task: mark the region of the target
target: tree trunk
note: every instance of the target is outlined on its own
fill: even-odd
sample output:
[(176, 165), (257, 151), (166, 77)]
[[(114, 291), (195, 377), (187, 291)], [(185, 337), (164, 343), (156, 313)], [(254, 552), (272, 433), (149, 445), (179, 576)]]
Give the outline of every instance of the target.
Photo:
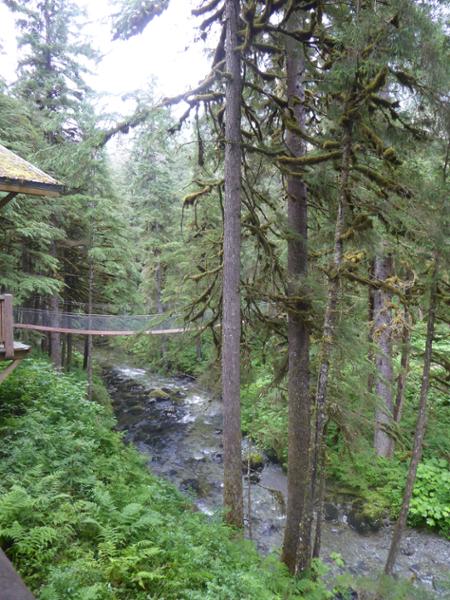
[(67, 334), (67, 347), (66, 362), (65, 367), (67, 372), (71, 371), (72, 364), (73, 348), (73, 338), (72, 334)]
[(426, 410), (430, 380), (430, 374), (435, 321), (437, 294), (438, 262), (438, 258), (435, 254), (429, 304), (426, 342), (422, 380), (419, 404), (419, 409), (416, 426), (411, 460), (408, 472), (407, 480), (400, 514), (394, 530), (390, 548), (385, 568), (385, 574), (392, 575), (401, 539), (402, 533), (405, 527), (411, 499), (416, 478), (417, 469), (422, 455), (423, 439), (425, 434), (427, 414)]
[(196, 336), (195, 340), (196, 354), (196, 358), (198, 362), (201, 362), (203, 358), (202, 345), (202, 338), (201, 334)]
[(87, 370), (88, 366), (89, 346), (89, 341), (88, 337), (90, 336), (85, 336), (84, 339), (84, 344), (83, 363), (83, 370)]
[(410, 322), (408, 310), (405, 306), (404, 311), (404, 316), (405, 322), (403, 326), (402, 333), (401, 359), (400, 370), (397, 380), (397, 388), (393, 416), (394, 422), (398, 424), (401, 419), (403, 408), (407, 375), (409, 370), (410, 340)]
[[(310, 481), (311, 399), (309, 388), (309, 331), (305, 317), (309, 305), (304, 301), (293, 300), (289, 305), (288, 316), (288, 480), (286, 521), (282, 552), (282, 560), (292, 574), (309, 566), (310, 558), (310, 526), (311, 520), (305, 513), (306, 496)], [(307, 250), (307, 192), (306, 185), (300, 176), (288, 175), (287, 180), (288, 226), (289, 230), (288, 244), (288, 296), (297, 297), (303, 295), (304, 280), (307, 274), (308, 261)], [(300, 128), (305, 126), (304, 93), (304, 58), (302, 46), (289, 37), (286, 41), (286, 66), (288, 103), (291, 114)], [(293, 156), (300, 157), (306, 155), (306, 148), (303, 139), (289, 128), (286, 134), (286, 145)], [(297, 18), (295, 23), (290, 22), (289, 26), (294, 29), (297, 24)]]
[[(61, 348), (61, 342), (60, 333), (56, 332), (50, 332), (50, 357), (53, 364), (56, 369), (60, 370), (62, 365)], [(53, 294), (50, 298), (50, 309), (52, 313), (51, 326), (57, 328), (59, 325), (59, 298), (57, 294)], [(52, 257), (57, 258), (57, 252), (56, 243), (52, 242), (50, 249), (50, 253)]]
[[(313, 507), (316, 500), (316, 493), (317, 483), (320, 487), (325, 485), (325, 477), (323, 472), (325, 451), (324, 444), (324, 432), (326, 416), (327, 391), (331, 356), (334, 345), (340, 284), (340, 272), (343, 256), (343, 236), (345, 225), (345, 213), (350, 194), (349, 187), (352, 146), (352, 122), (347, 122), (344, 127), (342, 167), (334, 240), (334, 252), (332, 272), (329, 278), (327, 300), (323, 328), (320, 361), (315, 400), (316, 420), (313, 452), (312, 479), (312, 497)], [(322, 513), (321, 502), (319, 497), (318, 522), (314, 547), (314, 556), (318, 558), (320, 551), (321, 529), (319, 521)]]
[[(87, 394), (88, 400), (93, 400), (93, 339), (92, 335), (87, 335), (87, 373), (88, 385)], [(91, 321), (91, 317), (93, 309), (93, 297), (94, 275), (94, 269), (93, 260), (89, 255), (88, 288), (88, 312), (89, 316), (88, 323), (88, 330), (92, 329)]]
[[(374, 447), (377, 455), (383, 457), (391, 457), (393, 452), (393, 441), (388, 431), (392, 421), (393, 400), (392, 395), (393, 374), (392, 359), (392, 312), (391, 308), (392, 294), (384, 289), (376, 289), (374, 296), (374, 324), (373, 335), (377, 347), (375, 360), (376, 368), (376, 378), (375, 389), (377, 397), (377, 402), (375, 422)], [(382, 254), (375, 257), (374, 277), (384, 282), (392, 273), (392, 256), (387, 254)]]
[(224, 461), (224, 504), (227, 522), (239, 528), (243, 528), (243, 492), (241, 454), (240, 385), (240, 342), (241, 328), (240, 305), (240, 258), (241, 236), (240, 225), (241, 203), (241, 138), (240, 127), (242, 82), (241, 71), (241, 58), (238, 49), (238, 26), (240, 5), (239, 0), (225, 0), (226, 20), (226, 70), (228, 75), (226, 84), (225, 133), (225, 154), (224, 175), (225, 187), (224, 210), (223, 294), (222, 349), (222, 384), (224, 409), (223, 426)]
[[(62, 365), (61, 356), (61, 339), (60, 333), (55, 332), (51, 332), (50, 337), (50, 353), (51, 359), (53, 364), (56, 369), (60, 370)], [(52, 312), (52, 319), (51, 323), (53, 327), (59, 327), (59, 299), (56, 294), (50, 297), (50, 309)]]
[[(368, 288), (368, 359), (370, 367), (367, 384), (369, 394), (372, 394), (374, 390), (375, 379), (373, 370), (374, 364), (374, 354), (373, 347), (374, 339), (373, 335), (374, 323), (374, 298), (375, 290), (370, 285)], [(374, 261), (371, 259), (369, 269), (369, 278), (374, 279)]]
[[(155, 271), (155, 293), (156, 307), (158, 315), (164, 314), (164, 305), (162, 301), (162, 297), (163, 281), (164, 270), (158, 257), (157, 261), (157, 265)], [(167, 337), (163, 335), (161, 338), (161, 350), (163, 357), (167, 354), (167, 349), (168, 345), (167, 341)]]

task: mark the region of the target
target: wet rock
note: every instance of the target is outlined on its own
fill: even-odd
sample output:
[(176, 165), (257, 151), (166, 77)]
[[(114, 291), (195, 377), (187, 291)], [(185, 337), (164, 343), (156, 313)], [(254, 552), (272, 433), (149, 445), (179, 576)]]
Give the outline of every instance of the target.
[(334, 600), (356, 600), (360, 599), (358, 593), (354, 590), (350, 588), (349, 590), (343, 593), (338, 592), (338, 594), (334, 596)]
[(170, 398), (170, 394), (162, 389), (157, 388), (149, 391), (149, 395), (151, 398), (155, 398), (157, 400), (169, 400)]
[(330, 502), (325, 502), (323, 508), (324, 515), (324, 519), (327, 521), (335, 521), (337, 522), (339, 518), (339, 511), (336, 505)]
[(284, 495), (280, 490), (272, 489), (269, 490), (272, 496), (276, 501), (281, 514), (284, 515), (286, 514), (286, 504), (285, 500)]
[(180, 485), (180, 490), (184, 492), (190, 493), (194, 493), (199, 496), (202, 495), (202, 490), (201, 485), (198, 479), (192, 478), (187, 478), (182, 481)]
[(245, 462), (250, 464), (250, 469), (254, 471), (260, 471), (263, 469), (265, 461), (262, 453), (256, 451), (252, 451), (246, 458)]
[(373, 532), (377, 532), (381, 528), (382, 524), (381, 520), (370, 516), (361, 509), (357, 507), (353, 507), (350, 511), (347, 516), (347, 520), (349, 525), (360, 534), (367, 534)]
[(222, 464), (223, 460), (223, 456), (222, 453), (218, 452), (214, 453), (212, 456), (213, 463), (214, 462), (218, 464)]
[(140, 404), (135, 404), (130, 406), (129, 406), (126, 411), (128, 415), (137, 415), (142, 413), (144, 409), (143, 408)]
[(403, 555), (408, 556), (412, 556), (415, 552), (415, 548), (413, 544), (411, 542), (407, 541), (400, 547), (400, 551)]

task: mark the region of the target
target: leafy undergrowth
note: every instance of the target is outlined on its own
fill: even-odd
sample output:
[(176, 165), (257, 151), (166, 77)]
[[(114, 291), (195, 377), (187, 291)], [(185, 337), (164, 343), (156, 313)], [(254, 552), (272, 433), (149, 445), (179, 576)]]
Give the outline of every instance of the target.
[(275, 558), (261, 559), (251, 544), (233, 539), (233, 532), (219, 522), (207, 522), (204, 516), (196, 512), (173, 487), (149, 474), (142, 459), (134, 449), (124, 445), (119, 434), (113, 431), (114, 421), (106, 408), (85, 399), (84, 384), (79, 378), (56, 374), (46, 362), (28, 361), (0, 387), (0, 433), (2, 437), (0, 464), (0, 543), (39, 600), (189, 599), (216, 600), (296, 598), (322, 599), (329, 596), (320, 582), (294, 581)]

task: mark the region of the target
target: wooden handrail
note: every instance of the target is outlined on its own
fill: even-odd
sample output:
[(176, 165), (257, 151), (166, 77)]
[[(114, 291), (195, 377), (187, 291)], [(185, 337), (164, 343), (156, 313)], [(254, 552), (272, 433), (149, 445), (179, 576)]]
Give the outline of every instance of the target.
[(14, 327), (13, 316), (13, 298), (11, 294), (5, 294), (0, 296), (0, 344), (3, 344), (5, 352), (5, 359), (9, 360), (14, 358), (14, 346), (13, 331)]

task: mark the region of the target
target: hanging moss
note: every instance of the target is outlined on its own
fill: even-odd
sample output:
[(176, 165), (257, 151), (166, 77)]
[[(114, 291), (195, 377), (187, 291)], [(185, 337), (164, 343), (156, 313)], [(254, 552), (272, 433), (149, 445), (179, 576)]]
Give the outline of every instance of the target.
[(319, 163), (338, 158), (342, 157), (342, 151), (338, 150), (340, 151), (335, 151), (324, 154), (317, 154), (315, 155), (311, 154), (301, 157), (293, 157), (282, 155), (277, 158), (278, 162), (282, 164), (290, 164), (298, 166), (311, 166)]
[(365, 175), (369, 179), (375, 183), (382, 188), (388, 189), (397, 193), (402, 196), (411, 197), (411, 192), (406, 188), (398, 184), (394, 181), (390, 179), (385, 177), (379, 173), (368, 167), (361, 165), (353, 165), (353, 169)]
[(317, 141), (306, 133), (302, 128), (298, 126), (296, 120), (290, 117), (290, 112), (286, 111), (283, 117), (283, 123), (286, 129), (295, 133), (300, 137), (313, 145), (317, 145)]
[(393, 147), (389, 147), (384, 150), (382, 157), (387, 161), (397, 165), (400, 165), (402, 161), (399, 159)]
[(330, 140), (325, 140), (322, 144), (322, 148), (325, 150), (329, 150), (333, 149), (340, 148), (340, 143), (336, 141)]
[(193, 206), (197, 199), (211, 191), (211, 186), (207, 186), (202, 189), (187, 195), (183, 198), (183, 207)]
[(383, 67), (371, 81), (367, 85), (364, 90), (364, 95), (369, 95), (379, 90), (385, 85), (388, 72), (387, 67)]
[(361, 127), (362, 130), (366, 135), (379, 154), (383, 153), (385, 149), (383, 142), (379, 137), (371, 128), (364, 124), (362, 124)]

